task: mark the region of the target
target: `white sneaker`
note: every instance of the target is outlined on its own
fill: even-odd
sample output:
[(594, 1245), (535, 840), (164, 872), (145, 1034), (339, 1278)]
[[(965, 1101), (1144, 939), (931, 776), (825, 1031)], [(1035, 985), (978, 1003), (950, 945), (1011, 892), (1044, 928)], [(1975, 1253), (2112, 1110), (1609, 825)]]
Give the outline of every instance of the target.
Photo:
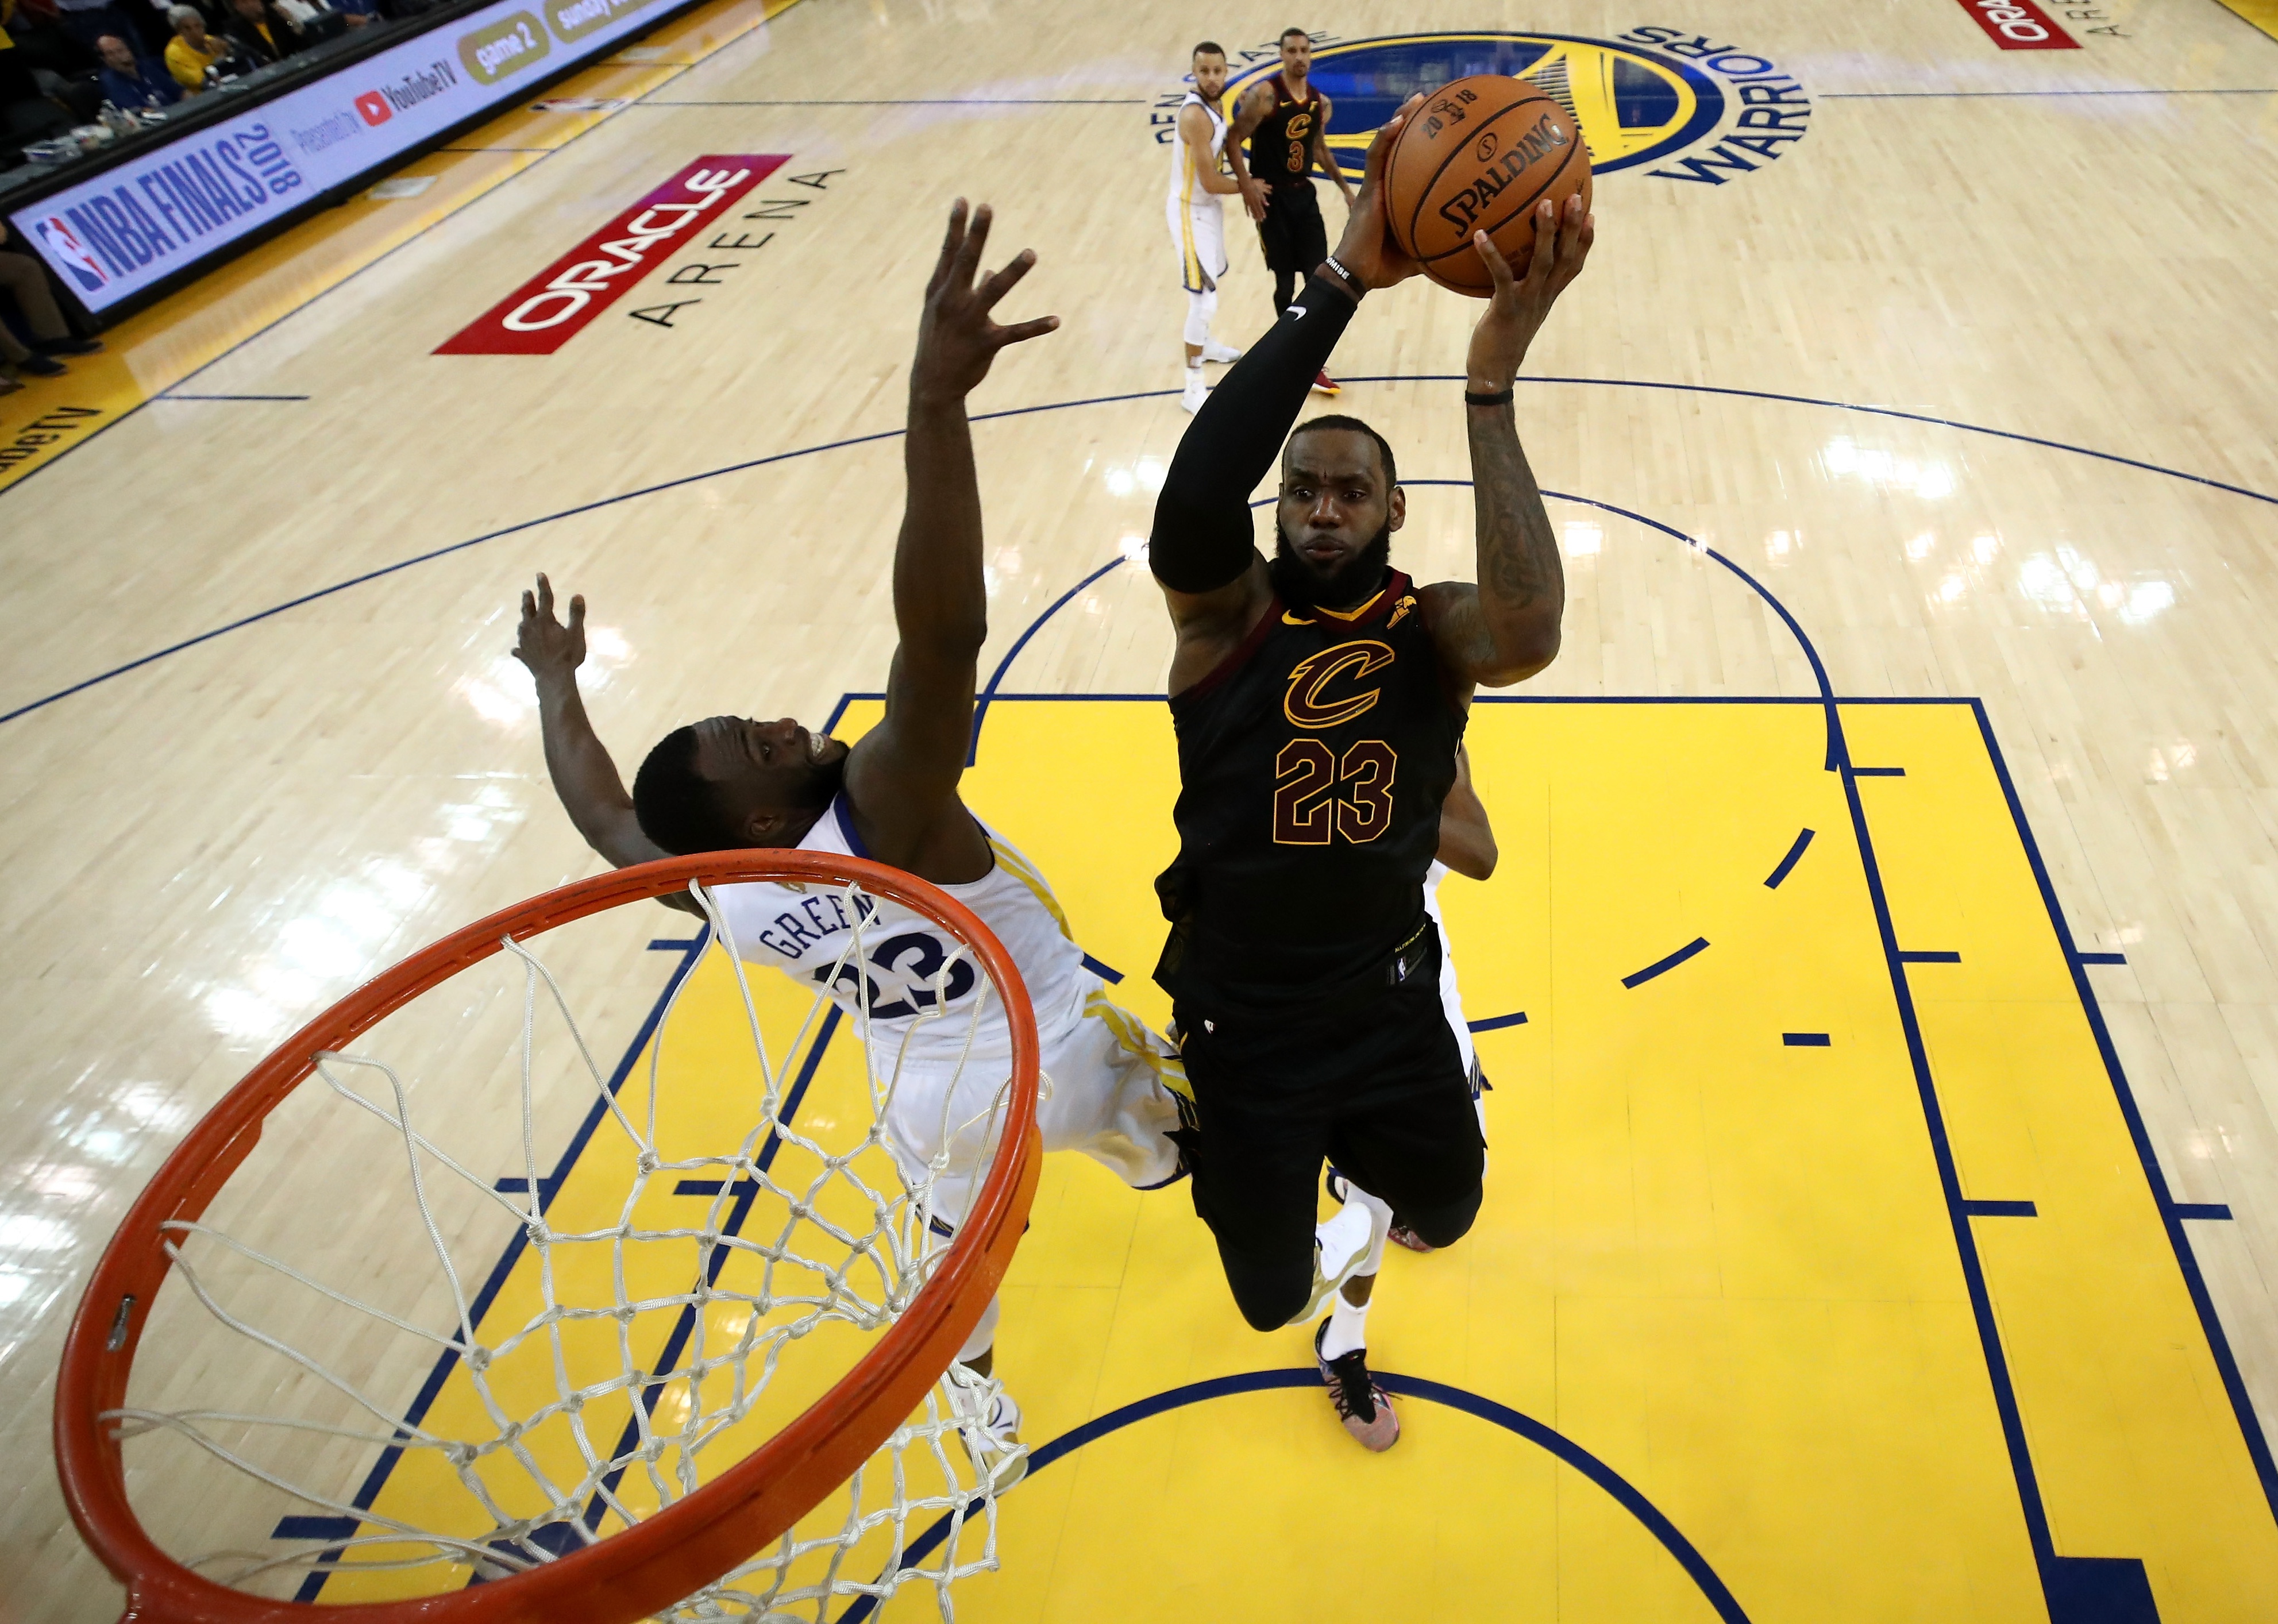
[(1317, 1225), (1315, 1278), (1306, 1308), (1288, 1323), (1293, 1324), (1306, 1323), (1328, 1311), (1331, 1298), (1349, 1281), (1382, 1254), (1380, 1249), (1391, 1224), (1391, 1208), (1368, 1193), (1354, 1188), (1338, 1213)]
[(1222, 364), (1234, 362), (1242, 358), (1244, 351), (1215, 340), (1212, 340), (1205, 344), (1203, 358), (1205, 362)]
[(970, 1387), (952, 1378), (947, 1384), (959, 1419), (959, 1435), (977, 1474), (990, 1479), (995, 1494), (1004, 1493), (1026, 1475), (1029, 1453), (1017, 1435), (1022, 1415), (1017, 1402), (994, 1382), (976, 1377)]
[(1182, 409), (1190, 414), (1196, 412), (1207, 397), (1208, 388), (1199, 366), (1187, 369), (1186, 382), (1180, 403)]

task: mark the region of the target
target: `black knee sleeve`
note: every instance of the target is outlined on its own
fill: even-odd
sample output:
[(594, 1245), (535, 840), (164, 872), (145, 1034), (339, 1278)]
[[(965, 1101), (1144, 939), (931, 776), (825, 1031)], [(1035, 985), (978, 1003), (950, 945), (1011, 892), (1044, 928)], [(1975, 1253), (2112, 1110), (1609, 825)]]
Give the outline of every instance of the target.
[(1403, 1208), (1398, 1216), (1420, 1239), (1434, 1248), (1448, 1247), (1464, 1237), (1475, 1222), (1482, 1201), (1482, 1186), (1475, 1183), (1466, 1197), (1454, 1203), (1418, 1209)]
[(1310, 1254), (1298, 1260), (1266, 1262), (1219, 1248), (1227, 1280), (1243, 1318), (1254, 1330), (1271, 1331), (1284, 1327), (1304, 1308), (1312, 1287), (1312, 1270)]

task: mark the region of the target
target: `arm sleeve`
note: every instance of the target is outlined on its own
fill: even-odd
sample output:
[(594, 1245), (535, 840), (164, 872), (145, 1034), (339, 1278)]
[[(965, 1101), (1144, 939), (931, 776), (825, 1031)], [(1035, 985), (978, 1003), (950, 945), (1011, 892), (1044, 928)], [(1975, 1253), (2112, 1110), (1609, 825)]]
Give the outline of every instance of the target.
[(1150, 551), (1152, 571), (1166, 588), (1189, 594), (1212, 591), (1240, 576), (1255, 553), (1254, 522), (1248, 503), (1250, 493), (1273, 466), (1312, 385), (1357, 307), (1349, 296), (1317, 274), (1279, 322), (1229, 370), (1195, 416), (1180, 443), (1158, 498)]

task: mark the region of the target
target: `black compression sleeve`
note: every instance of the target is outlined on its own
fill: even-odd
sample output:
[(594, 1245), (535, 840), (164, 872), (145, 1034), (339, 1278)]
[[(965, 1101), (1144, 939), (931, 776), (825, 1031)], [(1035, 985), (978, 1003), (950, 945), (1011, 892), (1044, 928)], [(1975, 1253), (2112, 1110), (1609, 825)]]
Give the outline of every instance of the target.
[(1194, 417), (1180, 443), (1158, 499), (1150, 560), (1154, 575), (1173, 591), (1200, 594), (1225, 585), (1242, 574), (1255, 553), (1254, 524), (1248, 503), (1252, 491), (1273, 466), (1311, 386), (1356, 309), (1354, 300), (1326, 278), (1315, 275), (1280, 321), (1228, 371)]

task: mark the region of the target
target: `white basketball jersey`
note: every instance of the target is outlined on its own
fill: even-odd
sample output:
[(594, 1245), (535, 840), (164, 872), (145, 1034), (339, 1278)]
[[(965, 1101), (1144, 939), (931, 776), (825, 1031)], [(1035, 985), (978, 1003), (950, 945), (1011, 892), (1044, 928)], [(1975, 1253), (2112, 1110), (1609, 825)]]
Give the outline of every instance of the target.
[[(860, 958), (849, 951), (855, 910), (844, 890), (757, 882), (719, 887), (715, 894), (738, 951), (747, 962), (772, 965), (822, 987), (850, 1018), (860, 1019), (866, 995), (874, 1047), (882, 1055), (905, 1054), (910, 1065), (956, 1067), (959, 1061), (1000, 1063), (1010, 1057), (1010, 1035), (1001, 1001), (991, 995), (976, 1028), (969, 1017), (984, 977), (970, 954), (931, 921), (886, 899), (864, 897)], [(1034, 1008), (1042, 1046), (1047, 1051), (1079, 1021), (1091, 979), (1051, 888), (1027, 858), (983, 823), (981, 827), (994, 858), (990, 873), (976, 881), (938, 888), (972, 910), (998, 936), (1019, 969)], [(868, 858), (842, 793), (810, 829), (799, 850)]]
[(1436, 858), (1431, 865), (1423, 888), (1426, 909), (1441, 934), (1442, 949), (1440, 991), (1447, 1018), (1456, 1041), (1467, 1071), (1475, 1064), (1474, 1044), (1464, 1010), (1448, 933), (1438, 905), (1438, 894), (1441, 882), (1450, 871)]
[[(1169, 198), (1189, 207), (1202, 202), (1217, 208), (1222, 201), (1219, 194), (1208, 192), (1198, 184), (1195, 172), (1193, 156), (1184, 136), (1174, 122), (1172, 147), (1173, 167), (1170, 180)], [(1203, 107), (1211, 120), (1211, 135), (1206, 164), (1215, 170), (1222, 165), (1221, 153), (1228, 125), (1219, 107), (1190, 89), (1179, 106), (1179, 114), (1189, 104)]]

